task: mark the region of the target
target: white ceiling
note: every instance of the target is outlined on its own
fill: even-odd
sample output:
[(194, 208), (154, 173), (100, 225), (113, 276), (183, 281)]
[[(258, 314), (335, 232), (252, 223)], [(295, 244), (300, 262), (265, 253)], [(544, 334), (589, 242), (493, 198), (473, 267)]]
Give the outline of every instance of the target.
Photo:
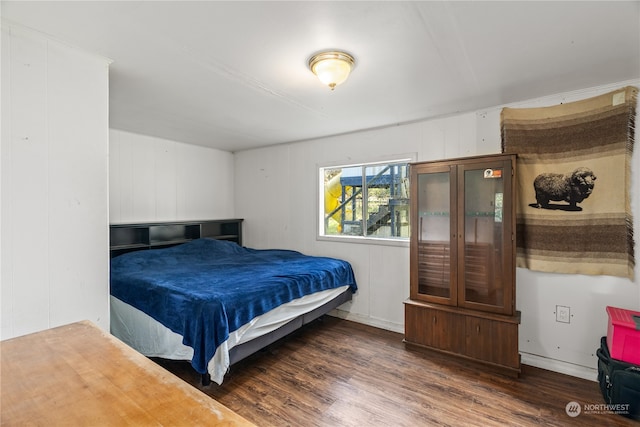
[[(640, 78), (640, 1), (585, 1), (551, 2), (498, 1), (334, 2), (290, 1), (286, 2), (160, 1), (47, 1), (2, 1), (2, 18), (39, 30), (77, 47), (110, 58), (110, 124), (113, 128), (231, 151), (331, 135), (491, 107), (561, 92)], [(328, 47), (353, 53), (357, 63), (349, 80), (332, 92), (321, 84), (307, 68), (308, 57)]]

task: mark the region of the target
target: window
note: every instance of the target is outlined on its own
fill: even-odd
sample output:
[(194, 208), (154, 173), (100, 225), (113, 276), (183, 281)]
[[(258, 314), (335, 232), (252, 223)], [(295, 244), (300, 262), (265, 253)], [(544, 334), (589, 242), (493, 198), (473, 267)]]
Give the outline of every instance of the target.
[(319, 168), (320, 188), (321, 188), (320, 201), (322, 206), (319, 227), (321, 236), (355, 236), (373, 238), (407, 240), (409, 236), (409, 158), (391, 163), (377, 163), (324, 167)]

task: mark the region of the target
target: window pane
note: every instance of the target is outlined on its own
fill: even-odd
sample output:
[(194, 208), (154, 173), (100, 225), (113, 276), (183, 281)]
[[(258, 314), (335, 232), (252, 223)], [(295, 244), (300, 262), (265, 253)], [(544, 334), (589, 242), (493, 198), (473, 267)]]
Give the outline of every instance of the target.
[(407, 164), (371, 165), (365, 168), (366, 174), (366, 198), (367, 204), (366, 235), (383, 238), (398, 237), (409, 238), (409, 210)]
[(333, 168), (324, 170), (324, 201), (325, 211), (324, 225), (325, 235), (362, 235), (362, 167), (348, 167), (346, 168)]
[(408, 163), (398, 163), (396, 164), (381, 164), (326, 168), (320, 170), (323, 178), (324, 224), (324, 235), (343, 235), (409, 239), (409, 214)]

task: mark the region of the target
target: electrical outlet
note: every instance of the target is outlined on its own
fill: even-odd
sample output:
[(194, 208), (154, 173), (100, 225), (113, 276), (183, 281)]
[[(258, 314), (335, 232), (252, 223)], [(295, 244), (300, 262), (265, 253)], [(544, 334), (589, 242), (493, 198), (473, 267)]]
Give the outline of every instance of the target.
[(570, 307), (566, 306), (564, 306), (556, 305), (556, 321), (559, 322), (566, 323), (570, 323)]

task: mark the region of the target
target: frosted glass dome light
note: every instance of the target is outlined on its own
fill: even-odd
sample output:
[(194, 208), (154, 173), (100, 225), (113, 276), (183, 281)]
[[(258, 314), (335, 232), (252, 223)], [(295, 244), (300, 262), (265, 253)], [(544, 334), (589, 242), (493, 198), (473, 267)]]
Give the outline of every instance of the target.
[(345, 52), (333, 51), (318, 53), (309, 59), (309, 67), (314, 74), (316, 74), (320, 81), (334, 90), (336, 86), (344, 82), (348, 77), (355, 62), (353, 57)]

